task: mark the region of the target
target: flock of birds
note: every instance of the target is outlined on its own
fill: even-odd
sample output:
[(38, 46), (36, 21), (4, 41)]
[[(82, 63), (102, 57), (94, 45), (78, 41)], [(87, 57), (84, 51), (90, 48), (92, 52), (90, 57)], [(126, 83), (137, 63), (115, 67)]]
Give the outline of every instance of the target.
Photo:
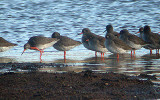
[[(41, 57), (44, 49), (53, 46), (56, 50), (63, 51), (64, 51), (64, 59), (66, 59), (66, 51), (67, 51), (81, 44), (83, 44), (85, 48), (89, 49), (90, 50), (95, 51), (95, 56), (97, 56), (97, 52), (99, 52), (101, 53), (101, 57), (104, 57), (104, 53), (110, 51), (108, 52), (116, 53), (117, 55), (117, 59), (119, 59), (119, 54), (128, 53), (126, 52), (131, 51), (131, 56), (133, 55), (132, 52), (134, 52), (134, 57), (135, 55), (135, 50), (140, 49), (143, 47), (150, 50), (150, 54), (152, 54), (152, 50), (155, 49), (156, 49), (156, 54), (159, 54), (160, 44), (160, 35), (157, 33), (155, 33), (151, 32), (150, 26), (146, 25), (146, 26), (140, 28), (139, 31), (140, 35), (139, 36), (131, 34), (127, 29), (124, 29), (120, 31), (120, 33), (114, 31), (112, 25), (107, 25), (105, 30), (106, 34), (105, 37), (100, 36), (93, 33), (88, 28), (84, 28), (81, 33), (77, 34), (79, 35), (83, 34), (82, 39), (82, 43), (79, 41), (74, 40), (66, 36), (61, 36), (58, 32), (54, 32), (52, 35), (52, 38), (40, 36), (35, 36), (31, 37), (28, 41), (24, 46), (24, 50), (22, 54), (28, 49), (36, 50), (40, 51), (40, 61), (42, 61)], [(17, 44), (11, 43), (0, 37), (0, 52), (6, 51), (14, 46), (17, 46)]]

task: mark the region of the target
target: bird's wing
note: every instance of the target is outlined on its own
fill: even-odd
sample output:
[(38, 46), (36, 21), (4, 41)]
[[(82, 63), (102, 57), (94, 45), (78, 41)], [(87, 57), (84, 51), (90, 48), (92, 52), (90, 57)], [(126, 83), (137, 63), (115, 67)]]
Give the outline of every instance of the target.
[(146, 43), (144, 40), (139, 37), (135, 35), (131, 35), (133, 34), (129, 35), (128, 36), (128, 40), (131, 41), (132, 41), (136, 44), (138, 44), (145, 45)]
[(57, 42), (64, 45), (65, 46), (69, 46), (80, 45), (82, 43), (79, 41), (77, 41), (65, 36), (61, 36), (60, 40)]
[(113, 40), (116, 45), (121, 47), (122, 48), (126, 50), (130, 50), (133, 49), (121, 40), (119, 38), (115, 37)]

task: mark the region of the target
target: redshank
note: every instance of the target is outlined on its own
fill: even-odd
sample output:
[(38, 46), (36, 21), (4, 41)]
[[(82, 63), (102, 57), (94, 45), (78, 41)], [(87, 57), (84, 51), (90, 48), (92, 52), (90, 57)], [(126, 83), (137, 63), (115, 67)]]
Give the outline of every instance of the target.
[(11, 43), (4, 39), (5, 38), (0, 37), (0, 52), (2, 52), (6, 51), (15, 46), (17, 46), (17, 44)]
[[(143, 30), (145, 29), (143, 27), (139, 28), (139, 31), (136, 34), (138, 34), (137, 36), (139, 37), (142, 38), (142, 35), (143, 35)], [(138, 33), (139, 33), (139, 34)]]
[(94, 36), (90, 36), (88, 40), (88, 41), (90, 48), (93, 48), (91, 49), (97, 52), (100, 52), (101, 54), (101, 58), (104, 57), (104, 53), (108, 51), (105, 47), (104, 42), (105, 44), (105, 38), (100, 38), (102, 39), (99, 38), (98, 40), (98, 37)]
[(82, 38), (82, 43), (84, 47), (90, 50), (92, 50), (90, 46), (89, 45), (88, 37), (85, 35), (83, 35)]
[[(139, 31), (135, 34), (138, 34), (138, 35), (137, 36), (143, 39), (144, 40), (146, 40), (142, 38), (145, 38), (143, 36), (143, 32), (144, 28), (142, 26), (140, 29), (139, 27)], [(146, 49), (150, 49), (150, 54), (152, 54), (152, 49), (153, 49), (155, 48), (151, 45), (153, 44), (149, 44), (143, 47)], [(139, 34), (137, 33), (141, 33)]]
[(60, 40), (52, 46), (57, 50), (62, 51), (64, 51), (64, 60), (66, 60), (66, 51), (67, 51), (83, 43), (80, 43), (82, 42), (76, 41), (66, 36), (62, 36), (57, 32), (55, 32), (52, 34), (52, 38), (56, 38)]
[(106, 36), (108, 32), (109, 33), (110, 33), (118, 37), (119, 37), (119, 33), (113, 30), (113, 26), (109, 24), (109, 25), (106, 26), (106, 30), (104, 31), (105, 33), (107, 30)]
[[(87, 49), (95, 51), (95, 54), (97, 57), (96, 52), (101, 52), (101, 57), (105, 55), (103, 54), (108, 51), (105, 47), (104, 42), (105, 44), (105, 38), (101, 36), (95, 34), (90, 31), (90, 29), (86, 28), (85, 28), (81, 31), (83, 32), (79, 34), (83, 34), (82, 38), (82, 42), (84, 46), (85, 44), (83, 43), (88, 43), (87, 46), (88, 46)], [(86, 42), (87, 41), (89, 42)]]
[(157, 50), (157, 54), (159, 54), (160, 44), (160, 35), (156, 33), (151, 32), (150, 26), (147, 25), (145, 26), (144, 27), (142, 38), (145, 39), (143, 40), (151, 44), (149, 45), (150, 53), (151, 55), (152, 53), (152, 49), (156, 49)]
[[(125, 42), (125, 43), (131, 47), (132, 47), (132, 48), (134, 52), (134, 56), (135, 54), (135, 50), (140, 49), (148, 44), (144, 41), (144, 40), (137, 36), (130, 33), (129, 32), (127, 29), (124, 29), (120, 31), (120, 37), (119, 38)], [(131, 50), (131, 54), (132, 56), (132, 52)]]
[(40, 51), (40, 61), (42, 61), (41, 57), (43, 52), (45, 52), (43, 50), (49, 47), (53, 46), (53, 44), (55, 44), (59, 39), (54, 38), (50, 38), (41, 36), (33, 36), (33, 38), (32, 36), (24, 46), (24, 52), (23, 50), (22, 55), (25, 51), (25, 50), (29, 49), (36, 50)]
[[(86, 30), (83, 29), (81, 33), (77, 34), (79, 35), (83, 34), (82, 38), (82, 42), (83, 46), (89, 50), (91, 50), (93, 51), (95, 50), (92, 50), (92, 49), (89, 45), (89, 36), (85, 34), (82, 33), (89, 30), (90, 31), (88, 28), (85, 28)], [(95, 56), (97, 57), (97, 52), (95, 51)], [(95, 34), (90, 33), (93, 35)]]
[(132, 50), (132, 48), (125, 43), (120, 39), (112, 34), (108, 34), (104, 37), (106, 38), (105, 45), (108, 50), (113, 53), (116, 53), (117, 54), (117, 58), (119, 61), (119, 54), (122, 54), (127, 53), (127, 52)]

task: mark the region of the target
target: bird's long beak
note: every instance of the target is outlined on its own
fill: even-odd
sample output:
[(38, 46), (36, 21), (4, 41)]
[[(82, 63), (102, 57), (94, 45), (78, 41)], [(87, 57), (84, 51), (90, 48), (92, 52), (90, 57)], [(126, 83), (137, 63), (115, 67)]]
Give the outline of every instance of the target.
[(136, 34), (140, 33), (141, 32), (136, 32)]
[(21, 55), (25, 52), (26, 49), (25, 48)]
[(80, 35), (84, 33), (79, 33), (76, 35)]
[(104, 33), (108, 30), (106, 30), (102, 33)]

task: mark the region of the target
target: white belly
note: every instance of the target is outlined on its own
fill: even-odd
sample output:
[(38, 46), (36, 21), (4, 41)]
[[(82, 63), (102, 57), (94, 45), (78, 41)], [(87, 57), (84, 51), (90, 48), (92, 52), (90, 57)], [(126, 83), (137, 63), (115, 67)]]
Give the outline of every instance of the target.
[(3, 52), (8, 50), (14, 46), (9, 46), (7, 47), (0, 47), (0, 52)]
[(91, 49), (97, 52), (103, 52), (104, 53), (108, 51), (107, 48), (105, 48), (99, 45), (90, 45)]
[(45, 49), (49, 47), (53, 46), (53, 44), (54, 44), (58, 41), (54, 41), (46, 44), (41, 45), (43, 44), (37, 46), (38, 49)]
[(129, 46), (135, 49), (141, 49), (142, 47), (142, 45), (133, 43), (134, 42), (130, 42), (126, 44), (130, 45)]
[(120, 53), (121, 54), (129, 52), (127, 51), (129, 50), (125, 50), (112, 44), (111, 46), (111, 44), (107, 42), (107, 41), (106, 39), (105, 44), (106, 48), (112, 53)]
[(75, 47), (75, 45), (73, 46), (61, 46), (53, 45), (53, 46), (56, 50), (63, 51), (67, 51)]

